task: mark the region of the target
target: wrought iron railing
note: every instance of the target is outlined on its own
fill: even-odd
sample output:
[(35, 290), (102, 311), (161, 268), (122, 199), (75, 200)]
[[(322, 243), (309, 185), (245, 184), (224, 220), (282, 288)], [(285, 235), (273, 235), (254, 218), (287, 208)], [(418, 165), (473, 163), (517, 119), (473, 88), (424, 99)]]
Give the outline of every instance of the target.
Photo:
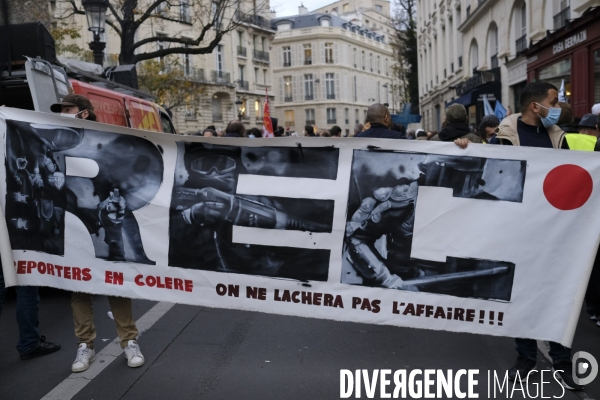
[(264, 51), (254, 49), (256, 50), (253, 51), (254, 59), (255, 60), (269, 62), (269, 53)]
[(562, 10), (553, 17), (554, 21), (554, 30), (556, 30), (562, 28), (570, 18), (570, 7), (566, 7), (566, 8)]
[(247, 57), (247, 51), (246, 47), (238, 46), (237, 47), (237, 55), (243, 57)]
[(211, 81), (214, 83), (229, 84), (230, 82), (230, 73), (222, 71), (217, 71), (213, 70), (212, 72), (211, 70)]
[(249, 82), (247, 81), (239, 80), (238, 83), (239, 88), (243, 90), (249, 90)]

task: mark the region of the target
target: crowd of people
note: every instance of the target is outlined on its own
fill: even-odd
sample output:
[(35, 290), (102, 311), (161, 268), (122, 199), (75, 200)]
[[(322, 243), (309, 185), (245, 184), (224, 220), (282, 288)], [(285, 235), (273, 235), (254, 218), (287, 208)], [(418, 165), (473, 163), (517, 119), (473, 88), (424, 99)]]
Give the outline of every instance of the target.
[[(570, 104), (558, 102), (558, 89), (549, 82), (532, 82), (524, 88), (520, 97), (520, 113), (511, 113), (501, 121), (494, 115), (485, 116), (477, 128), (469, 124), (466, 108), (459, 104), (452, 104), (446, 110), (446, 117), (440, 132), (421, 129), (407, 131), (404, 126), (393, 123), (391, 114), (386, 105), (374, 104), (369, 107), (364, 124), (356, 124), (353, 136), (363, 138), (378, 138), (453, 142), (462, 149), (472, 144), (504, 145), (591, 151), (599, 151), (598, 138), (600, 134), (600, 104), (596, 104), (589, 113), (579, 117), (574, 116)], [(17, 315), (20, 337), (17, 347), (22, 360), (50, 354), (60, 349), (60, 345), (48, 341), (39, 333), (38, 306), (40, 301), (37, 287), (17, 287)], [(73, 293), (71, 302), (75, 324), (75, 335), (80, 340), (76, 358), (72, 365), (72, 372), (86, 371), (94, 357), (94, 339), (96, 335), (93, 319), (92, 294)], [(144, 364), (144, 357), (137, 342), (138, 331), (132, 316), (131, 300), (117, 297), (109, 297), (110, 304), (118, 334), (130, 367), (138, 367)], [(529, 372), (535, 368), (538, 351), (536, 341), (528, 338), (516, 338), (517, 361), (509, 371), (509, 378), (526, 380)], [(568, 389), (579, 390), (584, 388), (573, 381), (570, 350), (561, 344), (550, 342), (550, 356), (563, 386)], [(95, 120), (93, 105), (82, 95), (67, 95), (61, 103), (53, 105), (52, 110), (66, 116)], [(212, 125), (195, 135), (207, 137), (263, 138), (263, 132), (257, 128), (246, 129), (242, 121), (231, 121), (225, 129), (217, 129)], [(592, 320), (600, 326), (600, 260), (596, 259), (586, 295), (586, 306)], [(338, 125), (324, 130), (309, 125), (304, 128), (303, 136), (312, 137), (342, 137), (342, 130)], [(296, 132), (291, 132), (277, 125), (277, 118), (271, 118), (276, 137), (299, 136)], [(0, 312), (5, 293), (3, 275), (0, 267)]]

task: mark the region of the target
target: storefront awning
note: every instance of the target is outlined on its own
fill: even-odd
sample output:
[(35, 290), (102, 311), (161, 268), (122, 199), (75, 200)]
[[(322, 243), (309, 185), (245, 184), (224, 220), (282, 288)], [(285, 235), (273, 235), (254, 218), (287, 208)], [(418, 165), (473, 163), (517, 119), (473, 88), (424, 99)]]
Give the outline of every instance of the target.
[(476, 88), (466, 93), (458, 98), (446, 103), (446, 107), (456, 103), (461, 104), (467, 107), (474, 105), (476, 105), (478, 101), (483, 101), (482, 99), (484, 95), (487, 95), (488, 100), (492, 101), (501, 99), (501, 82), (497, 81), (493, 81), (495, 82), (490, 82)]

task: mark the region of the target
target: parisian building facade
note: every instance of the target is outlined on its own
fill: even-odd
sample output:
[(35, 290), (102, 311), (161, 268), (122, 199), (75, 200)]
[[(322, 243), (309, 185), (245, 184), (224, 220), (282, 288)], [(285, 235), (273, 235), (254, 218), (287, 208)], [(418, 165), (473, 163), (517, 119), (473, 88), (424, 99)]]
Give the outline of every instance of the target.
[(342, 0), (328, 5), (309, 13), (307, 9), (301, 6), (298, 15), (274, 19), (273, 23), (277, 32), (272, 43), (275, 56), (273, 70), (273, 79), (276, 87), (274, 113), (279, 119), (279, 124), (302, 135), (305, 125), (316, 125), (318, 129), (328, 129), (335, 125), (340, 126), (343, 135), (352, 135), (356, 124), (364, 122), (368, 106), (374, 103), (388, 103), (391, 108), (400, 109), (395, 103), (395, 99), (393, 72), (394, 55), (390, 42), (393, 30), (390, 19), (390, 2), (377, 0), (349, 1)]
[[(528, 81), (539, 80), (548, 81), (560, 87), (564, 80), (567, 97), (577, 113), (583, 115), (596, 96), (592, 84), (596, 68), (600, 70), (600, 52), (596, 53), (598, 45), (597, 28), (581, 28), (580, 40), (584, 34), (586, 39), (577, 43), (581, 48), (583, 73), (588, 79), (579, 83), (580, 89), (571, 86), (577, 82), (573, 55), (567, 51), (562, 54), (555, 53), (545, 57), (542, 65), (537, 53), (543, 50), (544, 44), (570, 40), (568, 35), (576, 21), (583, 19), (594, 20), (588, 14), (600, 5), (599, 0), (418, 0), (417, 7), (420, 112), (423, 117), (422, 124), (428, 130), (439, 130), (445, 118), (445, 108), (455, 102), (465, 105), (468, 111), (470, 124), (476, 125), (484, 115), (482, 98), (486, 95), (493, 107), (498, 99), (506, 109), (519, 112), (519, 98), (522, 90)], [(575, 105), (583, 99), (583, 105)], [(589, 89), (583, 87), (587, 82)]]
[[(271, 21), (274, 14), (270, 10), (268, 1), (262, 5), (262, 11), (253, 10), (255, 2), (243, 1), (240, 5), (243, 14), (236, 14), (233, 9), (223, 18), (224, 24), (230, 19), (238, 19), (243, 22), (234, 30), (226, 34), (211, 54), (191, 55), (178, 54), (180, 65), (187, 80), (198, 82), (203, 89), (198, 95), (197, 107), (182, 106), (173, 110), (173, 121), (178, 132), (184, 134), (202, 130), (209, 125), (214, 125), (217, 129), (226, 127), (227, 123), (239, 117), (236, 101), (242, 101), (239, 111), (246, 128), (256, 127), (261, 128), (263, 123), (262, 116), (266, 90), (270, 96), (274, 93), (272, 73), (273, 56), (271, 52), (271, 44), (275, 33)], [(183, 0), (177, 2), (177, 6), (168, 7), (165, 2), (155, 13), (168, 18), (149, 18), (136, 33), (139, 38), (156, 36), (197, 38), (200, 29), (193, 23), (195, 14), (199, 10), (193, 10), (189, 1)], [(104, 67), (116, 65), (120, 46), (120, 38), (109, 26), (101, 39), (106, 42)], [(88, 43), (93, 41), (93, 34), (86, 29), (87, 25), (84, 15), (73, 15), (71, 22), (81, 28), (81, 38), (71, 41), (84, 49), (88, 49)], [(52, 11), (55, 16), (63, 15), (70, 9), (60, 2), (53, 2)], [(156, 42), (141, 47), (140, 51), (153, 51), (169, 44)], [(148, 6), (152, 1), (139, 2)]]

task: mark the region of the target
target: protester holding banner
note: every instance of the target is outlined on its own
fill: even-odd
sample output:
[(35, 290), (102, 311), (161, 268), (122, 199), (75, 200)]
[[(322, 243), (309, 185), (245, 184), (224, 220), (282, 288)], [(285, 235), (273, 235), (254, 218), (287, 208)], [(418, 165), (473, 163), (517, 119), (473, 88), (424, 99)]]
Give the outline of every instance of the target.
[[(561, 109), (558, 103), (558, 90), (554, 85), (544, 82), (531, 82), (524, 88), (520, 98), (521, 113), (512, 115), (506, 118), (501, 122), (497, 138), (499, 143), (507, 145), (569, 149), (569, 145), (565, 137), (565, 132), (557, 126), (561, 113)], [(534, 339), (516, 338), (518, 357), (516, 363), (509, 371), (509, 376), (511, 380), (519, 379), (523, 381), (527, 380), (528, 373), (536, 367), (537, 359), (537, 344)], [(553, 361), (553, 368), (564, 387), (573, 390), (582, 390), (583, 386), (574, 383), (572, 372), (571, 349), (555, 342), (550, 342), (550, 356)]]
[[(93, 320), (93, 295), (86, 293), (72, 292), (71, 303), (73, 311), (75, 334), (79, 340), (79, 345), (76, 358), (72, 365), (72, 372), (82, 372), (88, 369), (95, 356), (94, 347), (94, 340), (96, 336), (96, 331)], [(109, 302), (119, 337), (130, 367), (141, 367), (145, 361), (136, 340), (139, 332), (133, 319), (132, 307), (130, 298), (108, 296)], [(111, 197), (98, 204), (98, 214), (105, 231), (106, 241), (112, 236), (116, 238), (110, 242), (109, 246), (119, 239), (122, 243), (121, 230), (126, 204), (124, 198), (119, 195), (117, 188), (111, 193)], [(75, 115), (76, 118), (95, 120), (94, 108), (89, 99), (81, 95), (67, 95), (61, 103), (52, 104), (51, 109), (54, 113), (59, 112), (64, 116)], [(117, 253), (122, 252), (122, 246), (117, 245), (110, 248), (118, 247)], [(103, 214), (103, 210), (109, 212)]]
[[(61, 347), (60, 345), (46, 341), (44, 336), (40, 335), (39, 328), (38, 312), (40, 299), (37, 286), (16, 286), (17, 304), (17, 321), (19, 329), (19, 340), (17, 346), (21, 360), (26, 360), (49, 354), (58, 351)], [(6, 291), (3, 271), (0, 259), (0, 317), (2, 310), (2, 305), (5, 299)]]
[(479, 132), (482, 142), (487, 144), (496, 137), (496, 131), (500, 123), (500, 121), (497, 116), (493, 115), (488, 115), (483, 117), (479, 127)]

